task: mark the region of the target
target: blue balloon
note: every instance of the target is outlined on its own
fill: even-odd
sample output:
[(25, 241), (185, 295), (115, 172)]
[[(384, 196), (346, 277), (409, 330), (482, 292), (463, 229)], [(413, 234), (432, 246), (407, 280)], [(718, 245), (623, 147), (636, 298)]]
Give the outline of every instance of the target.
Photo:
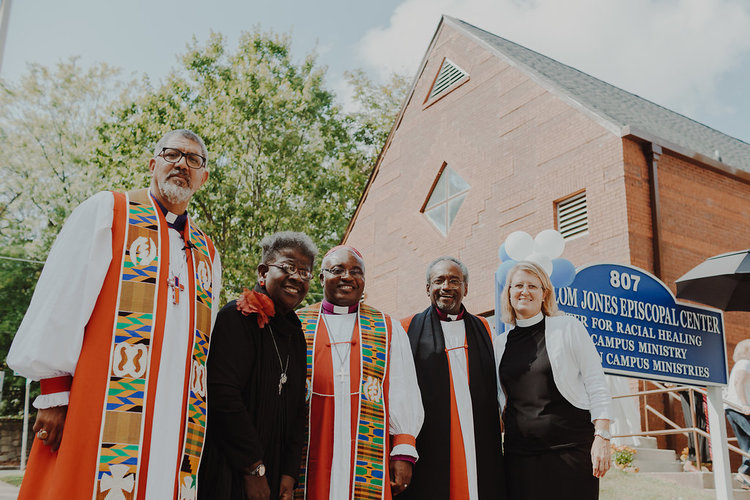
[(569, 260), (562, 258), (552, 259), (553, 266), (553, 270), (550, 276), (551, 281), (553, 286), (557, 288), (567, 287), (574, 281), (576, 273), (575, 267)]
[(495, 276), (496, 282), (501, 290), (505, 285), (507, 274), (510, 270), (517, 262), (511, 259), (502, 262), (498, 267), (496, 271)]
[(505, 243), (503, 243), (499, 248), (498, 255), (501, 262), (504, 262), (510, 259), (510, 258), (507, 253), (505, 247)]

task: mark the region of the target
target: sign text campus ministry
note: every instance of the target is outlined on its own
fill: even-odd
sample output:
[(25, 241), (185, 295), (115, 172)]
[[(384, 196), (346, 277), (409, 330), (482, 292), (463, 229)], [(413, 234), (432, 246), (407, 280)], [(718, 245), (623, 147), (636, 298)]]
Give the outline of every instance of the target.
[(645, 271), (634, 267), (610, 264), (598, 264), (579, 269), (573, 283), (568, 287), (557, 289), (557, 302), (561, 310), (576, 317), (584, 323), (601, 356), (605, 372), (616, 374), (701, 385), (719, 385), (727, 383), (727, 371), (722, 312), (716, 310), (679, 303), (663, 283)]

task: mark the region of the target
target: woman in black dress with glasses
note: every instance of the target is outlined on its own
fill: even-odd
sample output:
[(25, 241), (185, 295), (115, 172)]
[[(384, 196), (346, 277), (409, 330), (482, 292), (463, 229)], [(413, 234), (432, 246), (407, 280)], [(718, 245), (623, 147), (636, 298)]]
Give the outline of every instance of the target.
[(498, 364), (500, 406), (504, 407), (506, 479), (509, 499), (565, 498), (576, 499), (598, 499), (599, 481), (610, 467), (610, 397), (599, 356), (584, 326), (577, 319), (558, 313), (550, 279), (542, 268), (532, 262), (520, 262), (509, 271), (501, 299), (503, 322), (516, 326), (508, 333), (500, 335), (495, 340), (495, 357)]
[(265, 238), (261, 243), (263, 254), (258, 269), (258, 280), (253, 290), (247, 290), (235, 301), (229, 302), (219, 313), (212, 333), (210, 354), (207, 362), (208, 394), (207, 433), (198, 482), (198, 496), (200, 500), (291, 499), (298, 473), (305, 429), (305, 414), (306, 345), (300, 322), (294, 311), (307, 294), (312, 276), (312, 268), (317, 249), (308, 236), (295, 232), (280, 232)]

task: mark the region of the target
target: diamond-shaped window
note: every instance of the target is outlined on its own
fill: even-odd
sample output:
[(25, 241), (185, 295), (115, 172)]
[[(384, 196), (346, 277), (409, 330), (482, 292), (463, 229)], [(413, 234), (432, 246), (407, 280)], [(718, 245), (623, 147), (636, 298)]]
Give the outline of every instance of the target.
[(447, 165), (444, 165), (436, 183), (427, 200), (424, 206), (423, 211), (427, 217), (443, 235), (447, 234), (467, 193), (471, 186), (465, 181), (451, 168)]

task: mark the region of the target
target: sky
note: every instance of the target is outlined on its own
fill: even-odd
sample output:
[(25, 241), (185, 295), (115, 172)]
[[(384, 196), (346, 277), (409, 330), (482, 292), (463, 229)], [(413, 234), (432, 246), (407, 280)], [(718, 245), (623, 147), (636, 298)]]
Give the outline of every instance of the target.
[(193, 37), (204, 43), (211, 31), (224, 34), (231, 48), (235, 46), (240, 33), (258, 26), (263, 30), (290, 34), (293, 52), (298, 61), (315, 50), (320, 63), (328, 67), (327, 82), (345, 106), (351, 103), (344, 71), (361, 68), (377, 81), (384, 81), (392, 71), (414, 77), (442, 14), (453, 16), (552, 58), (742, 140), (750, 143), (750, 2), (743, 0), (382, 0), (278, 0), (274, 2), (251, 0), (134, 0), (117, 2), (110, 0), (13, 0), (1, 77), (14, 82), (26, 72), (28, 62), (49, 66), (77, 55), (82, 66), (101, 61), (123, 69), (126, 75), (146, 75), (156, 83), (173, 69)]

